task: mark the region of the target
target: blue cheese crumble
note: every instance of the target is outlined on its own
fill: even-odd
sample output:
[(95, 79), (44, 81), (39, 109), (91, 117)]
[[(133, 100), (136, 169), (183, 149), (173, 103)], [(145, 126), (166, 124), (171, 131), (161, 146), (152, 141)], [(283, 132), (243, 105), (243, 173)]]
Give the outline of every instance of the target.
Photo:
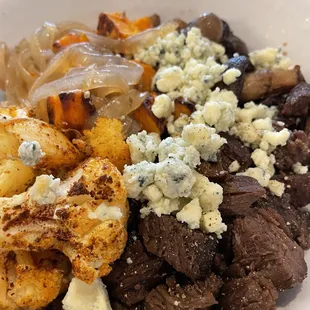
[(286, 70), (290, 68), (292, 64), (290, 58), (286, 56), (284, 56), (281, 48), (271, 48), (270, 47), (263, 49), (254, 51), (249, 54), (250, 58), (250, 60), (254, 66), (258, 69), (282, 69)]
[(157, 133), (153, 133), (147, 134), (146, 130), (135, 134), (128, 137), (126, 141), (129, 147), (131, 158), (132, 163), (135, 164), (143, 161), (154, 162), (158, 152), (158, 147), (161, 141), (160, 137)]
[(32, 167), (39, 163), (41, 159), (45, 156), (45, 154), (42, 150), (41, 145), (36, 141), (31, 141), (29, 142), (25, 141), (20, 145), (18, 150), (18, 154), (22, 161), (26, 166), (28, 166)]

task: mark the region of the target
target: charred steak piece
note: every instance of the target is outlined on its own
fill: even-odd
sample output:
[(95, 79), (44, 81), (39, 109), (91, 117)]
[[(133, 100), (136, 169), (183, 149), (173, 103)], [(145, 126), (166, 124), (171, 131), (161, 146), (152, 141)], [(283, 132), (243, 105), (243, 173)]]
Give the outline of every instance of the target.
[(254, 273), (246, 277), (239, 279), (232, 279), (225, 284), (222, 288), (220, 296), (220, 309), (225, 310), (276, 310), (275, 302), (278, 297), (277, 291), (273, 284), (270, 280), (258, 275)]
[(188, 284), (182, 287), (180, 284), (177, 284), (174, 278), (170, 278), (166, 281), (166, 285), (164, 284), (158, 286), (149, 293), (146, 299), (145, 304), (147, 310), (176, 310), (180, 309), (189, 310), (206, 310), (217, 303), (215, 296), (222, 285), (222, 281), (218, 277), (211, 275), (209, 279), (205, 281), (198, 281), (193, 284)]
[(159, 257), (164, 259), (178, 271), (185, 274), (193, 280), (199, 279), (207, 276), (210, 272), (211, 266), (212, 266), (218, 242), (215, 236), (207, 234), (199, 230), (195, 230), (189, 229), (187, 225), (180, 222), (173, 216), (167, 215), (163, 215), (160, 217), (152, 213), (150, 215), (143, 219), (140, 225), (140, 233), (143, 239), (144, 245), (149, 252)]
[(112, 271), (108, 276), (104, 278), (104, 282), (106, 283), (111, 296), (121, 302), (129, 306), (136, 304), (143, 301), (149, 291), (163, 280), (166, 276), (167, 267), (165, 262), (161, 259), (146, 252), (142, 243), (139, 239), (135, 240), (130, 240), (120, 260), (115, 263)]
[(290, 198), (290, 203), (294, 206), (298, 208), (304, 207), (305, 206), (310, 203), (310, 173), (306, 173), (308, 174), (290, 175), (284, 178), (284, 181), (286, 185), (286, 192), (290, 194), (291, 200)]
[(299, 162), (303, 165), (310, 165), (310, 140), (308, 136), (302, 131), (294, 131), (291, 135), (286, 145), (281, 147), (277, 147), (274, 153), (276, 160), (275, 164), (278, 169), (283, 170), (290, 170), (293, 164)]
[(120, 301), (114, 300), (110, 300), (111, 306), (113, 310), (145, 310), (145, 308), (144, 303), (137, 304), (132, 306), (128, 306), (119, 302)]
[(225, 133), (221, 133), (221, 136), (225, 138), (228, 141), (221, 148), (218, 154), (217, 162), (213, 163), (209, 162), (202, 162), (198, 170), (202, 174), (209, 178), (212, 182), (222, 182), (228, 177), (229, 173), (229, 166), (235, 161), (239, 162), (240, 167), (239, 172), (245, 170), (251, 166), (252, 162), (250, 149), (243, 144), (239, 139), (234, 136)]
[(229, 85), (222, 83), (220, 88), (224, 88), (233, 92), (236, 96), (238, 98), (240, 97), (244, 84), (245, 73), (250, 71), (254, 71), (254, 68), (248, 57), (244, 56), (238, 56), (236, 57), (230, 58), (226, 64), (228, 66), (227, 70), (233, 68), (237, 69), (241, 72), (241, 76), (233, 83)]
[(225, 47), (226, 53), (229, 57), (233, 57), (234, 54), (237, 53), (240, 55), (244, 55), (247, 56), (248, 54), (248, 49), (245, 43), (238, 37), (234, 35), (229, 26), (228, 23), (222, 20), (223, 26), (223, 35), (222, 39), (220, 43), (221, 44)]
[(302, 117), (308, 114), (310, 103), (310, 85), (305, 82), (301, 82), (296, 86), (292, 89), (288, 96), (281, 112), (282, 115), (287, 116), (298, 116)]
[(305, 249), (309, 249), (310, 245), (310, 217), (309, 213), (304, 212), (295, 208), (295, 207), (290, 204), (290, 194), (284, 194), (281, 198), (271, 194), (272, 193), (268, 192), (267, 197), (259, 199), (253, 206), (259, 208), (270, 208), (276, 211), (283, 219), (284, 223), (286, 227), (289, 231), (289, 236), (298, 243), (301, 247)]
[(235, 161), (239, 162), (240, 168), (239, 172), (245, 170), (250, 167), (252, 163), (251, 154), (251, 150), (240, 141), (237, 137), (230, 135), (226, 133), (222, 133), (221, 136), (224, 137), (227, 141), (227, 143), (223, 145), (220, 151), (220, 160), (225, 170), (229, 171), (229, 166)]
[(237, 218), (234, 223), (233, 236), (234, 263), (246, 272), (255, 271), (265, 278), (270, 279), (278, 290), (288, 289), (302, 282), (307, 274), (307, 266), (304, 257), (304, 253), (297, 243), (291, 240), (280, 227), (274, 215), (274, 211), (270, 209), (256, 209), (253, 213), (243, 218)]
[(223, 188), (224, 197), (223, 202), (220, 206), (219, 210), (223, 216), (228, 216), (245, 215), (251, 212), (251, 205), (255, 202), (260, 198), (265, 196), (265, 189), (258, 183), (256, 179), (250, 177), (244, 176), (230, 176), (225, 182), (221, 184)]

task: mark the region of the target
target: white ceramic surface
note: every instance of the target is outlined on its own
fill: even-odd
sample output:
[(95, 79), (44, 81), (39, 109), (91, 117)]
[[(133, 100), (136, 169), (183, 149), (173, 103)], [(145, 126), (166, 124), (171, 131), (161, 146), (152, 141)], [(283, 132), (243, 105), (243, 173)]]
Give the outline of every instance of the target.
[[(257, 1), (241, 0), (169, 0), (88, 0), (0, 0), (0, 41), (6, 41), (10, 44), (16, 43), (23, 37), (30, 34), (33, 30), (45, 21), (79, 20), (91, 26), (96, 27), (99, 11), (126, 11), (129, 17), (136, 17), (151, 13), (159, 13), (164, 20), (173, 17), (179, 17), (185, 20), (189, 20), (206, 11), (212, 11), (228, 21), (235, 33), (241, 36), (251, 49), (272, 46), (278, 47), (287, 42), (286, 50), (295, 63), (302, 65), (304, 75), (310, 80), (310, 64), (309, 60), (310, 48), (310, 0), (261, 0)], [(281, 310), (310, 310), (310, 280), (306, 280), (303, 285), (282, 294), (278, 304)], [(307, 261), (310, 267), (310, 253), (307, 253)]]

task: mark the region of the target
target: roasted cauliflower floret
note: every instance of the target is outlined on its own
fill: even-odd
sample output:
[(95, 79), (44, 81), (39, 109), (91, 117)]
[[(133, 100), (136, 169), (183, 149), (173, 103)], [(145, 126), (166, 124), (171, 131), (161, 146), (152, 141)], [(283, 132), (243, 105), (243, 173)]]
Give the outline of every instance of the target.
[(93, 151), (92, 156), (97, 156), (108, 159), (121, 171), (123, 171), (124, 165), (131, 163), (130, 154), (129, 148), (125, 141), (125, 138), (122, 132), (123, 128), (122, 123), (117, 119), (104, 117), (98, 119), (94, 128), (90, 130), (85, 130), (83, 139), (86, 143), (90, 145)]
[(0, 154), (0, 158), (20, 159), (18, 152), (20, 145), (24, 142), (31, 142), (36, 141), (40, 146), (44, 155), (37, 164), (35, 168), (47, 168), (51, 169), (57, 167), (71, 167), (77, 164), (81, 161), (82, 157), (80, 153), (64, 134), (52, 126), (40, 120), (28, 118), (12, 118), (14, 119), (0, 120), (0, 139), (1, 143)]
[(34, 171), (32, 168), (24, 165), (20, 159), (14, 159), (0, 158), (0, 197), (10, 197), (14, 195), (19, 194), (25, 191), (31, 184), (35, 176)]
[(71, 261), (73, 274), (84, 282), (92, 283), (95, 278), (103, 276), (109, 273), (111, 269), (110, 264), (119, 258), (125, 246), (127, 237), (126, 226), (128, 215), (127, 194), (121, 174), (114, 165), (105, 159), (91, 158), (77, 167), (64, 182), (47, 175), (41, 175), (27, 192), (8, 198), (0, 198), (0, 249), (7, 251), (27, 250), (38, 251), (50, 249), (56, 249), (64, 253)]
[(0, 277), (1, 281), (0, 288), (1, 292), (0, 299), (0, 309), (35, 309), (39, 309), (47, 305), (58, 296), (61, 291), (65, 277), (68, 286), (68, 265), (64, 256), (60, 253), (49, 251), (39, 254), (49, 258), (42, 264), (42, 259), (38, 259), (37, 254), (23, 251), (8, 252), (0, 254)]

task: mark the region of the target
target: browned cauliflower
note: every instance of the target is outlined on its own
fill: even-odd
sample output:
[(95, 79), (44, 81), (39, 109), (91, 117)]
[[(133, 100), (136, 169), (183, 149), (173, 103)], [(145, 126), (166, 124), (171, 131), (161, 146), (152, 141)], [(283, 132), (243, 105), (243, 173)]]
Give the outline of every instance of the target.
[(33, 186), (29, 188), (27, 192), (8, 198), (0, 198), (0, 248), (4, 251), (39, 251), (56, 249), (64, 253), (71, 261), (73, 274), (78, 278), (87, 283), (91, 283), (97, 278), (108, 274), (111, 269), (110, 264), (119, 258), (125, 246), (127, 237), (126, 226), (128, 216), (127, 193), (122, 177), (117, 168), (106, 159), (90, 158), (73, 170), (64, 182), (49, 175), (42, 175), (37, 178)]
[(0, 255), (0, 310), (30, 309), (29, 310), (39, 309), (47, 305), (57, 297), (65, 283), (67, 287), (69, 271), (69, 265), (62, 253), (54, 251), (47, 251), (39, 254), (22, 251), (2, 253)]

